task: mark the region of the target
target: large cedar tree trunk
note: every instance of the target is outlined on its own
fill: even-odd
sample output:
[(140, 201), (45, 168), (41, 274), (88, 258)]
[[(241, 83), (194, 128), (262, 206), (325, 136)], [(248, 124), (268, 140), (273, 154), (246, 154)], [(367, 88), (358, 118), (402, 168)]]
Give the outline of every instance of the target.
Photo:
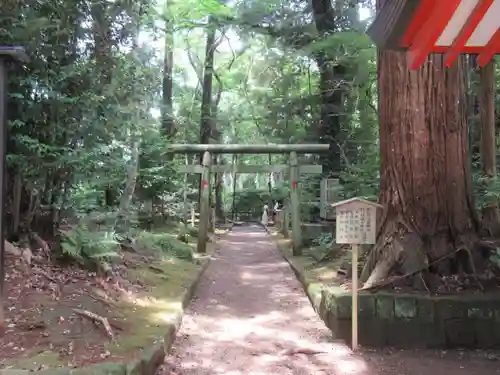
[(465, 263), (471, 268), (480, 264), (474, 250), (478, 220), (474, 207), (471, 189), (472, 183), (468, 144), (467, 107), (464, 85), (463, 59), (459, 59), (451, 69), (444, 68), (442, 56), (434, 56), (417, 71), (408, 71), (405, 53), (382, 50), (379, 54), (379, 111), (381, 174), (380, 203), (385, 207), (380, 217), (378, 242), (368, 257), (362, 276), (366, 288), (380, 283), (398, 263), (403, 273), (419, 275), (413, 279), (423, 287), (429, 287), (425, 273), (417, 272), (429, 269), (432, 273), (447, 274), (453, 272), (457, 259), (462, 259), (460, 249), (465, 256)]

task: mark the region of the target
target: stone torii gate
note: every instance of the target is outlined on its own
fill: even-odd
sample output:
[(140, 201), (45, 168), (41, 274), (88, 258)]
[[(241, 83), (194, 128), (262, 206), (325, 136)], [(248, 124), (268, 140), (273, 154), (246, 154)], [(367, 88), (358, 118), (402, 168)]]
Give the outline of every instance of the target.
[[(178, 171), (182, 173), (201, 173), (201, 190), (197, 251), (201, 253), (205, 252), (208, 234), (210, 211), (210, 177), (212, 172), (218, 173), (229, 172), (243, 173), (282, 172), (288, 170), (291, 182), (290, 203), (293, 249), (294, 255), (301, 255), (302, 237), (300, 215), (300, 201), (298, 183), (301, 174), (322, 174), (322, 165), (298, 165), (298, 153), (313, 153), (328, 152), (329, 144), (285, 144), (277, 145), (269, 144), (259, 145), (223, 144), (172, 144), (166, 150), (170, 153), (203, 153), (202, 165), (188, 165), (179, 167)], [(284, 154), (289, 153), (289, 164), (279, 165), (221, 165), (212, 165), (212, 154)]]

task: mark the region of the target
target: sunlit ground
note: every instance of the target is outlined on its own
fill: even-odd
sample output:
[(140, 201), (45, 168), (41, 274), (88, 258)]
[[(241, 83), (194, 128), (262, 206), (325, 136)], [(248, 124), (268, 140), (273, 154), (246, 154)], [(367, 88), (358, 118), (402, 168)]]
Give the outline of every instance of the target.
[(198, 297), (193, 304), (191, 311), (184, 319), (182, 331), (175, 349), (175, 355), (168, 360), (171, 366), (183, 374), (296, 374), (334, 374), (338, 375), (365, 374), (368, 369), (364, 361), (353, 353), (344, 343), (331, 340), (329, 331), (317, 316), (288, 265), (277, 252), (271, 239), (265, 235), (259, 226), (237, 229), (218, 243), (222, 248), (219, 255), (214, 259), (199, 290)]

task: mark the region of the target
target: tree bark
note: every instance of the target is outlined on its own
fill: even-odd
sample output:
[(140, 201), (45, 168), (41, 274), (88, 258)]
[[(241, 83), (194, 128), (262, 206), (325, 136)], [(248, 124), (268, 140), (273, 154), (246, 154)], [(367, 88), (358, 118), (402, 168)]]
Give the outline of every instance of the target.
[[(203, 84), (201, 110), (200, 137), (200, 144), (206, 144), (210, 143), (213, 128), (212, 123), (212, 100), (213, 82), (214, 60), (215, 45), (216, 29), (214, 23), (214, 18), (211, 16), (208, 23), (206, 44), (203, 77)], [(199, 180), (199, 202), (201, 202), (201, 194), (202, 188), (201, 181), (201, 174)], [(200, 164), (202, 163), (203, 153), (200, 153)]]
[[(341, 163), (339, 146), (340, 140), (342, 119), (346, 116), (344, 109), (344, 90), (342, 86), (342, 82), (345, 78), (346, 72), (346, 67), (336, 62), (334, 56), (330, 55), (326, 52), (317, 52), (314, 57), (318, 67), (320, 80), (319, 85), (321, 100), (321, 120), (316, 129), (318, 137), (321, 142), (330, 144), (330, 149), (328, 153), (320, 155), (320, 162), (323, 166), (323, 172), (328, 175), (338, 175), (341, 169)], [(312, 0), (313, 17), (319, 36), (324, 38), (336, 31), (335, 18), (335, 11), (330, 0)]]
[(165, 40), (164, 45), (165, 49), (164, 54), (163, 72), (162, 91), (162, 110), (161, 121), (164, 134), (169, 137), (173, 137), (177, 130), (175, 126), (173, 115), (173, 103), (172, 99), (173, 89), (173, 80), (172, 76), (173, 68), (173, 27), (170, 12), (171, 1), (168, 1), (165, 7)]
[[(203, 80), (203, 87), (201, 109), (200, 144), (208, 144), (212, 136), (212, 101), (213, 81), (214, 59), (216, 30), (212, 18), (209, 21), (209, 26), (207, 29), (207, 34)], [(199, 160), (201, 162), (202, 155)]]
[(454, 273), (458, 251), (465, 250), (468, 267), (474, 269), (480, 265), (478, 254), (473, 248), (478, 227), (478, 218), (473, 204), (471, 171), (468, 146), (467, 105), (464, 87), (463, 59), (459, 58), (452, 68), (445, 69), (442, 56), (431, 57), (419, 70), (413, 71), (408, 70), (405, 53), (390, 51), (379, 51), (379, 107), (381, 175), (380, 203), (385, 207), (379, 222), (378, 241), (369, 255), (361, 277), (365, 287), (370, 287), (381, 282), (397, 264), (403, 273), (423, 275), (418, 271), (427, 270), (440, 274)]
[[(488, 182), (492, 181), (496, 176), (496, 140), (495, 117), (495, 104), (494, 100), (495, 88), (495, 62), (491, 61), (489, 64), (479, 70), (480, 79), (479, 96), (479, 106), (481, 129), (481, 156), (483, 171), (487, 178)], [(486, 201), (482, 214), (482, 228), (490, 235), (496, 237), (500, 236), (500, 218), (497, 200)]]
[(130, 150), (131, 152), (131, 157), (127, 166), (127, 176), (124, 190), (120, 198), (120, 203), (117, 217), (117, 221), (115, 225), (116, 229), (119, 233), (125, 233), (127, 229), (127, 225), (130, 220), (130, 208), (132, 203), (137, 182), (139, 162), (139, 137), (136, 135), (132, 135)]
[(13, 188), (12, 190), (13, 192), (12, 208), (11, 211), (13, 219), (12, 232), (10, 233), (18, 233), (19, 228), (21, 221), (21, 209), (20, 211), (23, 188), (22, 184), (23, 182), (23, 178), (20, 171), (15, 174)]
[[(97, 96), (101, 96), (101, 99), (97, 106), (95, 117), (102, 127), (106, 128), (108, 124), (104, 109), (109, 101), (109, 97), (106, 93), (106, 89), (112, 80), (112, 71), (113, 63), (111, 54), (112, 43), (111, 26), (108, 14), (107, 4), (99, 0), (92, 0), (91, 6), (92, 24), (92, 32), (94, 44), (94, 48), (93, 52), (97, 69), (96, 72), (100, 72), (96, 78), (96, 82), (100, 82), (100, 85), (96, 86), (95, 92)], [(111, 208), (114, 204), (114, 188), (109, 185), (104, 189), (105, 199), (105, 204), (107, 208)]]

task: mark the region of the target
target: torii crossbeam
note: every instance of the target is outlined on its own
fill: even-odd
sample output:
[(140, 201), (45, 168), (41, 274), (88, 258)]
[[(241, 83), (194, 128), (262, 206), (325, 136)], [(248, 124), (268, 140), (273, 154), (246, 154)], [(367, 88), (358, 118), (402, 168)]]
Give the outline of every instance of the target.
[(445, 66), (451, 67), (458, 56), (464, 53), (479, 55), (478, 62), (481, 67), (485, 66), (500, 50), (500, 0), (386, 0), (384, 4), (379, 11), (375, 20), (367, 32), (378, 47), (391, 50), (408, 51), (408, 65), (410, 69), (417, 69), (424, 63), (430, 53), (445, 53)]

